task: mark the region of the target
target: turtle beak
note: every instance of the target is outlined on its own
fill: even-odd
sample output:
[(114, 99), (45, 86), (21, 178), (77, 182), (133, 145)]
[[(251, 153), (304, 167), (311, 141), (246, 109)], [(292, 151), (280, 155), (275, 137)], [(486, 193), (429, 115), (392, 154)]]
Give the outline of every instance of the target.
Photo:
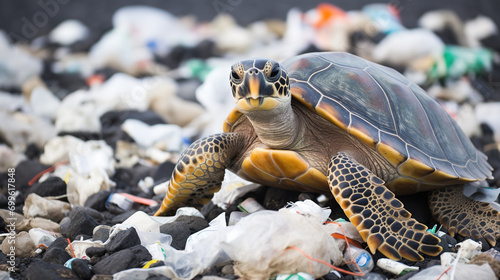
[(262, 73), (254, 74), (247, 75), (244, 81), (241, 90), (242, 94), (243, 93), (237, 102), (237, 107), (244, 111), (265, 110), (269, 110), (274, 108), (279, 102), (274, 98), (267, 98), (269, 97), (273, 97), (274, 90), (271, 84), (267, 83)]
[(259, 98), (260, 92), (260, 85), (261, 81), (259, 81), (259, 79), (257, 75), (250, 75), (248, 81), (250, 98), (253, 99), (257, 100)]

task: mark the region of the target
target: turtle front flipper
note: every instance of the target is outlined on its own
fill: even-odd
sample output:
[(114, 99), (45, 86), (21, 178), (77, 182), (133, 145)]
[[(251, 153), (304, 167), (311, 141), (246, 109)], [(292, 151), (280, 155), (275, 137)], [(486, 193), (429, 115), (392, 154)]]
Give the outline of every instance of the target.
[(397, 260), (403, 258), (414, 261), (420, 261), (424, 259), (419, 252), (434, 256), (440, 253), (442, 249), (438, 244), (440, 239), (426, 231), (427, 227), (413, 219), (408, 211), (404, 209), (402, 204), (389, 189), (384, 186), (384, 182), (365, 167), (357, 162), (346, 153), (338, 153), (332, 159), (329, 165), (328, 182), (333, 194), (349, 219), (356, 227), (360, 234), (367, 243), (372, 253), (378, 250), (390, 259)]
[(200, 139), (192, 144), (181, 154), (178, 162), (172, 174), (167, 192), (161, 205), (155, 216), (164, 215), (172, 211), (181, 206), (200, 206), (208, 202), (219, 189), (224, 178), (225, 170), (229, 165), (236, 154), (241, 151), (240, 147), (244, 141), (241, 141), (239, 134), (233, 133), (222, 133)]
[(457, 233), (466, 237), (470, 236), (476, 240), (482, 237), (492, 246), (495, 246), (496, 240), (500, 239), (500, 213), (496, 210), (488, 203), (477, 201), (467, 197), (463, 193), (463, 187), (451, 186), (433, 191), (429, 196), (429, 206), (434, 217), (447, 229), (451, 237)]

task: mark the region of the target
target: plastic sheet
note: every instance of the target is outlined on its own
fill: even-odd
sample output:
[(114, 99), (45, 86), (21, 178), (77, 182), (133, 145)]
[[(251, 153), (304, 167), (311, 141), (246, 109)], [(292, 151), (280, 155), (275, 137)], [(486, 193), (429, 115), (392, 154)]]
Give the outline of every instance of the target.
[[(456, 266), (455, 272), (453, 280), (467, 280), (474, 279), (495, 280), (496, 276), (491, 268), (488, 264), (480, 265), (458, 263)], [(413, 276), (408, 279), (411, 280), (423, 280), (434, 279), (447, 280), (451, 280), (451, 267), (435, 266), (431, 266)]]

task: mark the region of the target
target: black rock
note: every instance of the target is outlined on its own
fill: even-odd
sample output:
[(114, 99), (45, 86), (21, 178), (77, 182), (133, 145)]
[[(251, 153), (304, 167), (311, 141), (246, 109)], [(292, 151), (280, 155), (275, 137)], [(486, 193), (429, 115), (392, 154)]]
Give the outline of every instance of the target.
[(182, 222), (178, 222), (174, 221), (174, 222), (163, 224), (160, 228), (160, 232), (166, 234), (168, 234), (172, 236), (172, 241), (171, 246), (176, 249), (179, 250), (184, 250), (185, 248), (186, 242), (188, 238), (191, 234), (191, 231), (186, 224)]
[(274, 188), (268, 188), (262, 206), (267, 209), (272, 210), (278, 210), (282, 208), (287, 205), (291, 201), (297, 201), (300, 194), (300, 192), (290, 191), (282, 189)]
[(42, 153), (42, 149), (41, 151), (34, 143), (32, 143), (27, 146), (24, 154), (26, 155), (28, 159), (33, 160), (35, 160), (39, 158)]
[(15, 168), (15, 177), (16, 189), (24, 193), (29, 187), (28, 182), (33, 179), (36, 175), (50, 167), (33, 160), (26, 160), (19, 163)]
[(102, 222), (104, 218), (102, 212), (99, 211), (89, 207), (85, 207), (78, 206), (74, 207), (73, 207), (72, 211), (74, 211), (75, 208), (80, 208), (84, 211), (90, 216), (95, 219), (98, 223)]
[(71, 73), (65, 72), (56, 74), (52, 70), (54, 61), (47, 61), (47, 59), (44, 63), (44, 70), (42, 73), (41, 77), (47, 85), (50, 85), (51, 90), (54, 92), (61, 92), (68, 93), (73, 92), (79, 89), (88, 88), (85, 79), (78, 73)]
[(75, 272), (68, 268), (67, 268), (60, 264), (56, 264), (50, 263), (43, 261), (39, 261), (32, 264), (25, 270), (23, 274), (24, 278), (29, 280), (44, 279), (49, 279), (53, 280), (62, 279), (68, 280), (73, 279), (77, 280), (80, 279)]
[(117, 215), (112, 218), (111, 223), (114, 224), (122, 223), (124, 221), (134, 214), (134, 213), (138, 211), (135, 210), (131, 210)]
[(149, 125), (162, 124), (166, 124), (162, 117), (155, 112), (150, 110), (145, 111), (129, 110), (122, 110), (120, 111), (109, 111), (100, 117), (101, 127), (105, 129), (115, 126), (120, 126), (128, 119), (135, 119), (145, 123)]
[(182, 223), (186, 224), (186, 225), (192, 233), (198, 232), (199, 231), (209, 226), (207, 221), (203, 218), (197, 216), (193, 216), (183, 215), (178, 217), (175, 221), (175, 222)]
[(6, 194), (0, 193), (0, 209), (7, 209), (8, 207), (8, 198), (4, 195)]
[(92, 271), (88, 260), (84, 259), (74, 259), (71, 263), (71, 268), (80, 278), (85, 280), (93, 278), (92, 277)]
[(129, 142), (131, 143), (135, 141), (125, 132), (120, 128), (122, 127), (114, 126), (109, 128), (103, 129), (101, 130), (102, 136), (104, 141), (114, 149), (116, 148), (116, 143), (119, 141)]
[(436, 260), (431, 260), (428, 262), (427, 263), (425, 267), (423, 268), (426, 268), (437, 265), (441, 265), (441, 261), (438, 259), (434, 259)]
[(440, 236), (440, 242), (441, 243), (437, 244), (443, 248), (442, 252), (454, 252), (454, 250), (452, 250), (455, 246), (457, 243), (457, 242), (454, 238), (447, 234), (443, 234), (445, 235)]
[(208, 222), (204, 218), (193, 216), (186, 216), (184, 215), (177, 218), (174, 222), (163, 224), (160, 228), (160, 232), (171, 235), (173, 239), (171, 246), (179, 250), (184, 250), (187, 239), (190, 235), (203, 229), (208, 227)]
[(103, 211), (107, 210), (105, 204), (111, 193), (112, 192), (106, 191), (101, 191), (96, 193), (95, 193), (88, 197), (84, 205), (86, 207), (88, 207), (94, 209), (98, 211)]
[(113, 280), (113, 276), (111, 275), (106, 275), (101, 274), (97, 275), (94, 275), (92, 278), (92, 280)]
[(110, 253), (112, 253), (128, 248), (138, 245), (140, 245), (141, 242), (137, 232), (134, 227), (128, 228), (130, 229), (120, 231), (115, 235), (111, 238), (110, 242), (105, 245), (106, 250)]
[(157, 182), (169, 180), (171, 176), (176, 164), (170, 161), (167, 161), (160, 164), (157, 169), (153, 176), (155, 183)]
[[(322, 280), (334, 280), (343, 279), (341, 274), (335, 271), (330, 271), (332, 272), (328, 273), (320, 278)], [(340, 278), (339, 276), (340, 274)]]
[(53, 176), (55, 177), (50, 177), (46, 180), (40, 183), (35, 184), (29, 189), (29, 193), (34, 193), (38, 195), (43, 197), (48, 196), (56, 196), (65, 195), (67, 186), (65, 182), (61, 179), (61, 178)]
[(58, 133), (58, 136), (70, 135), (80, 139), (84, 141), (95, 140), (103, 140), (114, 149), (118, 140), (123, 140), (129, 142), (133, 142), (132, 138), (125, 133), (124, 131), (117, 127), (111, 127), (113, 128), (104, 129), (99, 132), (84, 132), (80, 131), (70, 132), (63, 131)]
[[(136, 191), (138, 182), (142, 179), (148, 176), (153, 176), (157, 168), (138, 164), (131, 168), (120, 168), (116, 169), (114, 176), (110, 179), (120, 185), (120, 183), (126, 186), (129, 190), (128, 192)], [(125, 188), (117, 186), (116, 189), (125, 189)]]
[(141, 267), (142, 263), (145, 262), (150, 261), (152, 257), (146, 248), (141, 245), (137, 245), (128, 249), (124, 249), (113, 254), (100, 260), (98, 263), (93, 266), (92, 270), (94, 274), (98, 274), (111, 275), (120, 271), (131, 268), (136, 268)]
[(92, 238), (93, 238), (94, 241), (99, 240), (103, 241), (104, 242), (109, 238), (110, 230), (109, 228), (103, 227), (99, 227), (94, 233)]
[(102, 247), (88, 247), (85, 252), (87, 256), (92, 257), (102, 257), (107, 252), (106, 248)]
[(171, 278), (169, 278), (163, 275), (153, 275), (155, 276), (151, 276), (147, 278), (145, 279), (147, 280), (171, 280)]
[(67, 239), (64, 237), (58, 237), (48, 246), (47, 250), (49, 250), (55, 248), (59, 248), (64, 249), (69, 245)]
[(7, 228), (7, 224), (6, 224), (4, 219), (1, 216), (0, 218), (0, 233), (8, 233)]
[(89, 52), (90, 48), (100, 39), (103, 34), (100, 33), (102, 32), (90, 32), (90, 33), (85, 39), (76, 41), (69, 46), (68, 46), (71, 53), (76, 53)]
[(74, 240), (77, 235), (82, 234), (92, 236), (94, 228), (98, 225), (97, 221), (88, 214), (83, 207), (77, 207), (72, 210), (70, 216), (70, 221), (60, 225), (61, 233), (62, 235), (70, 239), (70, 240)]
[(42, 259), (47, 262), (50, 263), (64, 265), (64, 263), (70, 259), (71, 259), (71, 257), (63, 248), (59, 248), (55, 248), (47, 249)]

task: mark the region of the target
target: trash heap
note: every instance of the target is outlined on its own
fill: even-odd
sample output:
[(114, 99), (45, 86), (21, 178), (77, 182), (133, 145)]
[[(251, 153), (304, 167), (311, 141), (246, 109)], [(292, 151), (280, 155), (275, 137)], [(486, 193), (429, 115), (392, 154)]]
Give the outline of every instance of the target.
[(395, 262), (364, 250), (362, 239), (332, 198), (308, 193), (299, 193), (253, 184), (227, 172), (221, 191), (201, 210), (183, 206), (172, 217), (152, 217), (165, 193), (167, 184), (180, 152), (196, 139), (221, 131), (223, 121), (234, 106), (228, 80), (229, 66), (239, 60), (251, 57), (265, 57), (280, 61), (301, 53), (315, 51), (345, 51), (397, 69), (436, 98), (457, 121), (479, 150), (483, 151), (494, 168), (494, 179), (487, 182), (492, 189), (500, 187), (500, 39), (498, 28), (492, 20), (483, 16), (463, 22), (454, 12), (448, 10), (430, 11), (421, 16), (418, 28), (407, 28), (402, 23), (396, 7), (388, 4), (370, 4), (357, 11), (347, 11), (326, 3), (305, 11), (291, 8), (285, 20), (267, 20), (240, 27), (229, 14), (220, 14), (210, 22), (199, 22), (193, 17), (178, 18), (164, 10), (143, 6), (120, 7), (111, 19), (114, 28), (97, 37), (81, 22), (72, 19), (62, 22), (48, 34), (39, 36), (29, 43), (13, 41), (5, 32), (0, 32), (0, 222), (2, 279), (120, 279), (438, 279), (497, 279), (500, 275), (500, 247), (490, 248), (487, 242), (448, 236), (444, 228), (435, 228), (426, 205), (412, 205), (412, 199), (403, 202), (416, 218), (442, 239), (443, 254), (418, 263), (406, 261)]

